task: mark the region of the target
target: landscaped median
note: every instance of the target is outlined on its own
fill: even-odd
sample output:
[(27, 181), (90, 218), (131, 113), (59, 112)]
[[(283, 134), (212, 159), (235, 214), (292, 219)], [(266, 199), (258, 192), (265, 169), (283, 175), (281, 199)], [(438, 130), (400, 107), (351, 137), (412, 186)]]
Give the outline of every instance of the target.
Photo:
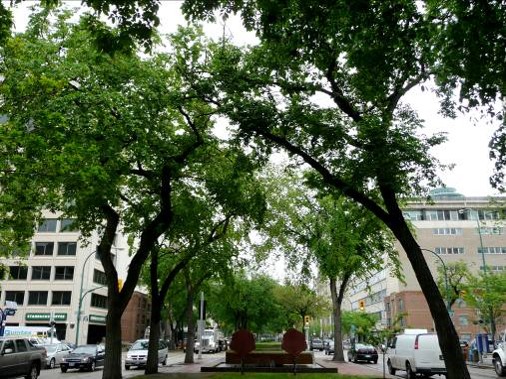
[[(156, 374), (135, 376), (135, 379), (294, 379), (294, 375), (293, 373), (260, 373), (248, 372), (241, 375), (241, 373), (224, 373), (220, 372), (216, 373), (211, 373), (208, 372), (204, 373), (178, 373)], [(383, 377), (379, 376), (360, 376), (324, 373), (297, 373), (295, 376), (301, 379), (326, 379), (330, 378), (341, 379), (379, 379)]]

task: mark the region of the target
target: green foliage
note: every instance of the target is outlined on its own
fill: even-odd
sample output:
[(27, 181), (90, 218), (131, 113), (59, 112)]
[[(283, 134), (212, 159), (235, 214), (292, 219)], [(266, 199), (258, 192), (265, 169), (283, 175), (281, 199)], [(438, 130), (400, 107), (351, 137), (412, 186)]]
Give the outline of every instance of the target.
[(220, 327), (230, 333), (236, 330), (243, 328), (249, 329), (254, 333), (280, 332), (282, 330), (276, 323), (277, 319), (282, 316), (281, 309), (275, 299), (273, 291), (278, 285), (274, 280), (266, 276), (254, 276), (249, 278), (243, 273), (237, 273), (224, 284), (212, 286), (208, 303), (209, 311), (214, 319), (220, 322)]
[[(467, 288), (469, 281), (472, 277), (467, 265), (464, 261), (460, 261), (456, 262), (448, 262), (446, 265), (446, 274), (442, 265), (438, 265), (437, 270), (437, 284), (444, 299), (450, 301), (450, 308), (458, 299), (462, 297), (462, 291)], [(447, 276), (448, 282), (448, 290), (446, 287), (445, 275)]]
[(357, 341), (373, 342), (376, 330), (375, 326), (378, 321), (377, 315), (373, 314), (369, 314), (364, 312), (348, 311), (343, 311), (341, 318), (342, 323), (341, 326), (343, 332), (349, 335), (354, 333), (357, 338)]
[(506, 296), (506, 273), (493, 273), (489, 271), (485, 272), (481, 271), (478, 276), (470, 276), (463, 295), (464, 299), (468, 305), (478, 310), (481, 318), (488, 326), (493, 318), (496, 325), (501, 324), (503, 318), (505, 314)]

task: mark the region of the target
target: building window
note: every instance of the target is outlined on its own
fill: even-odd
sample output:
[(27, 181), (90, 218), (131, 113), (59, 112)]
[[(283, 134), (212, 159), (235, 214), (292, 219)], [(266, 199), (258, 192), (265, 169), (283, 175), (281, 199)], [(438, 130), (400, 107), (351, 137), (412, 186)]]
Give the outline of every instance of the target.
[(77, 243), (75, 242), (59, 242), (58, 245), (58, 250), (57, 255), (74, 256), (76, 255)]
[(48, 295), (48, 291), (29, 291), (28, 305), (42, 305), (47, 306)]
[(70, 305), (71, 303), (71, 291), (53, 291), (52, 294), (52, 300), (51, 304), (54, 305)]
[(74, 227), (75, 221), (74, 219), (62, 219), (60, 222), (60, 232), (76, 232), (78, 231), (76, 227)]
[(31, 279), (34, 280), (50, 280), (51, 270), (51, 266), (33, 266), (32, 269), (32, 274)]
[(105, 296), (100, 295), (96, 294), (93, 293), (91, 299), (91, 306), (94, 307), (100, 308), (107, 309), (107, 297)]
[(429, 210), (426, 212), (426, 216), (428, 220), (448, 221), (451, 220), (459, 220), (459, 214), (458, 210)]
[(502, 227), (482, 227), (478, 228), (480, 229), (476, 228), (477, 233), (475, 234), (490, 235), (500, 235), (504, 234), (504, 228)]
[[(498, 265), (489, 265), (491, 266), (487, 266), (487, 269), (492, 272), (499, 273), (506, 271), (506, 266)], [(480, 266), (480, 270), (483, 270), (483, 266)]]
[(434, 228), (433, 231), (433, 235), (462, 235), (462, 228)]
[(44, 219), (38, 228), (38, 232), (56, 232), (57, 220), (58, 219)]
[(39, 256), (51, 256), (53, 255), (54, 247), (54, 243), (52, 242), (36, 242), (35, 245), (35, 250), (34, 255)]
[(5, 301), (12, 301), (16, 302), (19, 306), (23, 306), (25, 293), (24, 291), (6, 291), (5, 294)]
[(55, 269), (55, 280), (73, 280), (74, 272), (74, 267), (72, 266), (56, 266)]
[(95, 269), (94, 272), (93, 278), (93, 282), (98, 284), (105, 285), (107, 284), (107, 279), (105, 273)]
[(9, 279), (14, 280), (26, 280), (27, 278), (28, 267), (26, 266), (9, 266)]
[(469, 325), (468, 318), (468, 316), (466, 315), (460, 315), (459, 318), (459, 323), (461, 326), (465, 326)]
[(506, 254), (506, 247), (482, 247), (484, 248), (479, 247), (477, 250), (478, 254)]
[(404, 311), (404, 304), (403, 299), (399, 299), (398, 302), (399, 307), (399, 311)]
[(464, 254), (464, 248), (462, 247), (436, 247), (435, 250), (436, 254), (443, 255), (460, 254)]

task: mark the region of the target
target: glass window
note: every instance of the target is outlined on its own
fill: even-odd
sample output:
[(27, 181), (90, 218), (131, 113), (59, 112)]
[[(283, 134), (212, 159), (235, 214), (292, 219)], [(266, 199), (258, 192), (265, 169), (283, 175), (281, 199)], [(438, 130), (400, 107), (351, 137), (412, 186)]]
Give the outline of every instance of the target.
[(41, 256), (51, 256), (53, 255), (54, 247), (54, 242), (36, 242), (35, 245), (35, 250), (34, 255)]
[(38, 228), (38, 232), (56, 232), (57, 220), (58, 219), (44, 219)]
[(28, 305), (43, 305), (47, 306), (48, 295), (48, 291), (29, 291)]
[(12, 280), (26, 280), (27, 278), (28, 267), (26, 266), (9, 266), (9, 278)]
[(75, 221), (74, 219), (62, 219), (60, 222), (60, 232), (76, 232), (78, 231), (76, 227), (73, 225)]
[(23, 306), (25, 293), (24, 291), (6, 291), (5, 294), (5, 301), (15, 301), (18, 305), (19, 306)]
[(7, 354), (6, 351), (7, 350), (9, 349), (13, 351), (10, 353), (14, 353), (15, 351), (14, 340), (6, 340), (3, 345), (1, 353), (3, 356), (3, 354)]
[(17, 339), (16, 341), (15, 339), (16, 349), (17, 347), (17, 352), (24, 352), (28, 351), (28, 349), (26, 345), (25, 340), (21, 339)]
[(71, 291), (53, 291), (52, 294), (52, 300), (51, 304), (54, 305), (70, 305), (71, 303)]
[(460, 315), (459, 318), (459, 324), (462, 326), (467, 326), (469, 324), (468, 320), (468, 316), (466, 315)]
[(76, 254), (77, 247), (77, 243), (75, 242), (59, 242), (58, 245), (58, 250), (57, 255), (75, 256)]
[(98, 284), (105, 285), (107, 284), (107, 279), (105, 273), (95, 269), (94, 272), (93, 278), (93, 282)]
[(55, 280), (72, 280), (74, 275), (74, 267), (72, 266), (56, 266), (55, 269)]
[(51, 266), (33, 266), (32, 269), (32, 275), (31, 279), (34, 280), (50, 280), (51, 270)]
[(107, 309), (107, 297), (93, 293), (91, 299), (91, 306), (100, 308)]

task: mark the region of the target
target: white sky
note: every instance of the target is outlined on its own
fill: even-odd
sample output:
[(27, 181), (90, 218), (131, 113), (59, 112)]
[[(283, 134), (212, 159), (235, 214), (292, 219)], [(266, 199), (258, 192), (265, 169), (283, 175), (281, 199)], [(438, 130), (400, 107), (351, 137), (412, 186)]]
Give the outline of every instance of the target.
[[(476, 122), (471, 121), (470, 116), (460, 116), (454, 120), (441, 117), (438, 113), (439, 105), (435, 95), (428, 91), (423, 92), (415, 88), (404, 100), (412, 105), (426, 122), (426, 134), (443, 131), (448, 133), (448, 142), (434, 150), (433, 154), (445, 164), (455, 163), (454, 171), (442, 173), (441, 177), (447, 186), (456, 188), (457, 191), (467, 196), (484, 196), (498, 194), (488, 183), (493, 170), (493, 162), (490, 162), (488, 144), (492, 134), (497, 125), (492, 125), (484, 120)], [(228, 37), (232, 37), (234, 43), (242, 45), (255, 42), (255, 37), (250, 33), (246, 33), (242, 28), (240, 22), (237, 18), (230, 18), (224, 28), (222, 22), (215, 25), (205, 25), (204, 30), (211, 37), (221, 37), (224, 31)], [(175, 31), (178, 25), (185, 22), (179, 8), (181, 1), (162, 1), (160, 13), (161, 25), (160, 29), (162, 33), (170, 33)], [(23, 30), (26, 25), (27, 17), (27, 7), (34, 4), (34, 1), (26, 1), (16, 8), (15, 17), (16, 30)], [(68, 3), (75, 7), (81, 2), (73, 1)]]

